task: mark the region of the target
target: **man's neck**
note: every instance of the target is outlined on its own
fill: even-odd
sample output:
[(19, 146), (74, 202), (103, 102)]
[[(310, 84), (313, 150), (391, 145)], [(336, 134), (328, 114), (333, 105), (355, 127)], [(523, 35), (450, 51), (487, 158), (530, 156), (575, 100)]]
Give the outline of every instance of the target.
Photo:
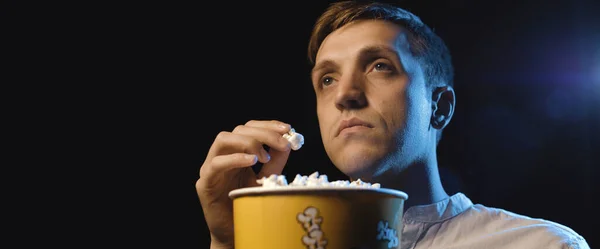
[(439, 173), (436, 159), (433, 159), (428, 162), (420, 162), (412, 165), (398, 172), (387, 172), (379, 179), (374, 179), (375, 181), (380, 183), (382, 188), (387, 188), (399, 190), (408, 194), (408, 198), (404, 205), (405, 210), (413, 206), (430, 204), (438, 202), (449, 197), (442, 185)]

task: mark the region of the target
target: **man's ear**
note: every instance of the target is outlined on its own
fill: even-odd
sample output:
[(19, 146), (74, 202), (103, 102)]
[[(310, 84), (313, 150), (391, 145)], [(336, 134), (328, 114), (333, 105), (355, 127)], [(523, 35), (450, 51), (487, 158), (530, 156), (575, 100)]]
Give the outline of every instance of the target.
[(442, 87), (438, 87), (433, 91), (432, 100), (432, 107), (431, 124), (433, 128), (441, 130), (449, 123), (451, 119), (454, 112), (455, 106), (455, 94), (453, 88), (450, 86), (444, 86)]

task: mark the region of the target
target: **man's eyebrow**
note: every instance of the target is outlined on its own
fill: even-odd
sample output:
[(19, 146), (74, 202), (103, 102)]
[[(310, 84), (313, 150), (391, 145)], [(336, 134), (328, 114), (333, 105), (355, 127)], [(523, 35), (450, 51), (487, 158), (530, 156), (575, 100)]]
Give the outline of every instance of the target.
[(312, 76), (317, 72), (325, 68), (337, 68), (338, 66), (336, 63), (331, 60), (325, 60), (321, 62), (319, 62), (315, 65), (311, 71), (311, 76)]
[[(395, 49), (388, 46), (375, 45), (373, 46), (365, 46), (359, 50), (359, 58), (363, 58), (375, 55), (380, 55), (381, 53), (392, 54), (397, 57), (399, 56), (398, 51)], [(315, 74), (316, 72), (321, 70), (325, 68), (337, 68), (338, 66), (334, 61), (330, 60), (326, 60), (319, 62), (315, 65), (311, 71), (311, 76)]]

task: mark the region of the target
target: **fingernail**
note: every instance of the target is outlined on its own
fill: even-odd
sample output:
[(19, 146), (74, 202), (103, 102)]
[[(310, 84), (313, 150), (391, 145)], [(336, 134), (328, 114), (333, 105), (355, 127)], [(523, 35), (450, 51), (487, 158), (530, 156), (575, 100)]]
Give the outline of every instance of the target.
[(263, 156), (264, 157), (266, 161), (265, 162), (271, 161), (270, 160), (271, 158), (269, 153), (263, 150), (262, 152)]
[(284, 143), (285, 145), (284, 149), (283, 147), (284, 151), (285, 151), (291, 148), (291, 143), (288, 141), (290, 140), (288, 140), (282, 136), (283, 137), (278, 138), (280, 139), (280, 143)]
[(253, 163), (256, 163), (258, 158), (257, 157), (256, 155), (245, 155), (246, 158), (253, 161)]

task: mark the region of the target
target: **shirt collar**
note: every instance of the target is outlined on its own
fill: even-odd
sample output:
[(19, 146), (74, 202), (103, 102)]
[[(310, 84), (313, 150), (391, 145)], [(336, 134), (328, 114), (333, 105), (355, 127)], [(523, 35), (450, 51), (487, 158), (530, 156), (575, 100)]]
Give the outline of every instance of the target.
[(408, 208), (403, 215), (404, 222), (410, 221), (417, 222), (439, 222), (453, 217), (461, 213), (472, 206), (474, 206), (470, 199), (463, 194), (459, 192), (445, 199), (435, 203), (424, 205), (419, 205)]

